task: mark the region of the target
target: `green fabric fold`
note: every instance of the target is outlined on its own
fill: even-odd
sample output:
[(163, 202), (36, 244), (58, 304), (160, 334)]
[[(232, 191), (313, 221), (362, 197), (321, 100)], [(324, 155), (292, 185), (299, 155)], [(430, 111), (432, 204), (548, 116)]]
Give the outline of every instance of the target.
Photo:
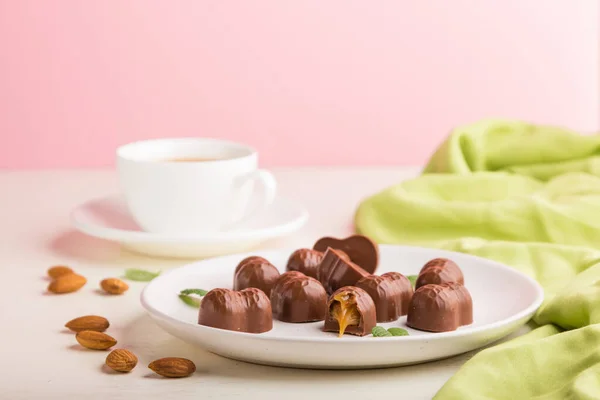
[(474, 172), (487, 171), (497, 172), (504, 171), (530, 176), (544, 181), (559, 175), (574, 171), (600, 175), (600, 135), (583, 136), (573, 131), (558, 127), (529, 124), (521, 121), (484, 120), (479, 122), (454, 129), (433, 155), (424, 170), (425, 173), (437, 173), (470, 174)]
[(356, 230), (381, 243), (399, 243), (447, 249), (480, 256), (505, 263), (533, 277), (545, 288), (545, 300), (533, 319), (541, 327), (520, 338), (483, 350), (465, 364), (436, 395), (436, 399), (585, 399), (600, 398), (600, 135), (586, 136), (558, 127), (538, 126), (517, 121), (488, 121), (456, 128), (430, 159), (421, 176), (398, 184), (366, 199), (359, 205), (355, 217)]
[(552, 325), (545, 325), (523, 336), (501, 345), (488, 349), (477, 354), (460, 370), (456, 373), (436, 395), (435, 399), (533, 399), (599, 399), (600, 371), (600, 325), (593, 325), (570, 331), (563, 332)]

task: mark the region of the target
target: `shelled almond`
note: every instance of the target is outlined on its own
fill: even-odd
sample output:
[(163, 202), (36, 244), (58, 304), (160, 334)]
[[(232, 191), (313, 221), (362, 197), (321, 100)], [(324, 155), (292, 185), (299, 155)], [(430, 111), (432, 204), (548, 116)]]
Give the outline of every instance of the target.
[(116, 278), (108, 278), (101, 281), (100, 285), (102, 289), (106, 292), (110, 294), (114, 294), (118, 295), (123, 293), (129, 289), (128, 284), (121, 280)]
[(196, 367), (193, 362), (184, 358), (169, 357), (156, 360), (147, 365), (149, 369), (162, 376), (170, 378), (178, 378), (190, 376), (192, 374), (196, 371)]
[(49, 284), (48, 289), (49, 292), (57, 294), (62, 294), (74, 292), (80, 289), (87, 283), (87, 279), (84, 277), (75, 273), (69, 273), (71, 274), (62, 275), (55, 279)]
[(50, 278), (55, 279), (56, 279), (62, 276), (74, 273), (74, 271), (70, 268), (66, 266), (58, 265), (50, 268), (47, 272)]
[(115, 349), (108, 355), (105, 361), (106, 365), (112, 369), (119, 372), (130, 372), (137, 364), (138, 360), (136, 356), (131, 351), (124, 349)]
[(75, 332), (88, 331), (104, 332), (110, 326), (109, 321), (105, 318), (100, 316), (90, 315), (79, 317), (66, 323), (65, 327)]
[(106, 350), (112, 347), (117, 344), (117, 340), (110, 336), (104, 333), (93, 331), (82, 331), (77, 333), (76, 338), (80, 345), (89, 349), (98, 350)]

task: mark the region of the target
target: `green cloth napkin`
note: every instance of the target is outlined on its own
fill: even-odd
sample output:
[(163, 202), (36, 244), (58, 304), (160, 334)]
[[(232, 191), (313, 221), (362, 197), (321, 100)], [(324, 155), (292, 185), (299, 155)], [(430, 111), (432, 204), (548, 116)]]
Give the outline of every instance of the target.
[(600, 399), (600, 136), (584, 136), (561, 128), (528, 124), (523, 122), (487, 120), (455, 129), (430, 159), (421, 176), (387, 189), (364, 200), (358, 207), (355, 217), (356, 230), (381, 243), (401, 243), (447, 249), (480, 256), (505, 263), (536, 279), (545, 289), (545, 301), (532, 320), (540, 327), (517, 339), (483, 350), (465, 364), (436, 395), (435, 399)]

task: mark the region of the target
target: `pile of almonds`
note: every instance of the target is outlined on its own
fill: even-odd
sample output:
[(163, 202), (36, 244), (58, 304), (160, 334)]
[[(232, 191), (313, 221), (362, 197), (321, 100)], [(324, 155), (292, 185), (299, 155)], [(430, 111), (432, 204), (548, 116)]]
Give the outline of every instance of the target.
[[(107, 350), (117, 345), (117, 340), (104, 332), (111, 326), (109, 322), (105, 317), (94, 315), (86, 315), (72, 320), (66, 323), (65, 327), (76, 333), (75, 339), (83, 347), (94, 350)], [(87, 282), (86, 278), (75, 273), (71, 268), (64, 266), (54, 266), (48, 270), (48, 275), (52, 280), (48, 287), (49, 292), (59, 294), (72, 293), (82, 288)], [(152, 361), (147, 367), (163, 377), (172, 378), (178, 378), (190, 376), (196, 371), (196, 366), (192, 361), (182, 358), (168, 357)], [(138, 362), (137, 356), (128, 349), (113, 349), (106, 358), (105, 363), (111, 369), (118, 372), (129, 372), (135, 368)], [(100, 281), (100, 286), (106, 293), (118, 295), (128, 291), (129, 285), (118, 278), (108, 278)]]

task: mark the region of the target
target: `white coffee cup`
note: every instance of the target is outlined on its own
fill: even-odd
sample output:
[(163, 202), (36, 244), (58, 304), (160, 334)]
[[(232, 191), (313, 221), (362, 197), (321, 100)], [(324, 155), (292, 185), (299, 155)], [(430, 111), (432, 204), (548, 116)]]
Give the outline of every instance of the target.
[[(272, 203), (276, 193), (276, 181), (270, 172), (258, 168), (258, 154), (254, 149), (243, 144), (216, 139), (200, 138), (178, 138), (149, 140), (131, 143), (117, 148), (117, 166), (121, 188), (131, 214), (142, 229), (150, 232), (172, 234), (194, 234), (215, 232), (233, 229), (254, 216)], [(254, 195), (255, 185), (261, 192), (260, 196)], [(255, 204), (251, 204), (250, 198), (255, 198)]]

